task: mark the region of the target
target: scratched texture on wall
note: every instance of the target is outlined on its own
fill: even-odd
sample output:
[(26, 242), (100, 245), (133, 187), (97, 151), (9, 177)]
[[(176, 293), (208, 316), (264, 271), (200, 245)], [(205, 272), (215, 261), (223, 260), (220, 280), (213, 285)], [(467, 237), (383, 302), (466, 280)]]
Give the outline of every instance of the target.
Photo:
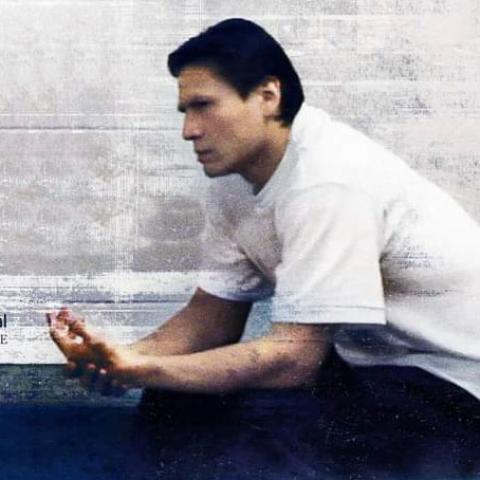
[[(57, 363), (62, 359), (49, 340), (43, 318), (44, 312), (63, 303), (71, 304), (119, 341), (129, 341), (151, 330), (183, 303), (194, 288), (200, 262), (199, 241), (203, 226), (202, 197), (207, 183), (193, 157), (191, 146), (181, 140), (181, 116), (176, 111), (176, 82), (167, 74), (166, 55), (180, 43), (214, 22), (232, 16), (249, 18), (261, 24), (283, 44), (303, 79), (307, 100), (367, 133), (405, 159), (408, 163), (451, 193), (476, 219), (480, 221), (480, 90), (480, 4), (475, 0), (338, 0), (310, 1), (270, 0), (266, 2), (219, 0), (102, 0), (3, 0), (0, 9), (0, 310), (8, 315), (8, 344), (0, 347), (0, 363)], [(260, 318), (268, 317), (268, 306), (260, 306), (253, 320), (252, 335), (262, 329)]]

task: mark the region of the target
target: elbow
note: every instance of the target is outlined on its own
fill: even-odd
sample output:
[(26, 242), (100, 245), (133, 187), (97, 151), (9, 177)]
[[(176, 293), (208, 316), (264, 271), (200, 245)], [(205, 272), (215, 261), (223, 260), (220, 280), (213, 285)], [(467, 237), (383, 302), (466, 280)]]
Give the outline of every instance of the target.
[(284, 352), (282, 360), (279, 363), (279, 368), (277, 374), (277, 387), (287, 389), (299, 389), (312, 387), (315, 384), (324, 359), (327, 351), (316, 349), (310, 352), (303, 349), (300, 351), (295, 351)]
[(286, 386), (287, 388), (298, 389), (307, 388), (311, 387), (315, 385), (318, 374), (322, 364), (322, 361), (319, 360), (314, 363), (306, 365), (302, 363), (303, 364), (297, 364), (291, 367), (288, 376), (288, 383)]
[(331, 347), (331, 338), (329, 329), (322, 326), (303, 324), (279, 324), (273, 325), (271, 335), (266, 338), (265, 346), (270, 348), (275, 366), (275, 378), (272, 382), (273, 386), (277, 388), (298, 389), (311, 387), (316, 383), (319, 371)]

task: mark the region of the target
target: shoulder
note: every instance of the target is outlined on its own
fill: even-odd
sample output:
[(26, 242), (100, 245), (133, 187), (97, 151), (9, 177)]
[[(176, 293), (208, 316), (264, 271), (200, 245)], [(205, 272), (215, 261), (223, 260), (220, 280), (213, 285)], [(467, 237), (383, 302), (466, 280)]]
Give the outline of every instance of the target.
[(384, 209), (382, 204), (362, 189), (339, 183), (323, 183), (314, 187), (302, 189), (292, 190), (277, 203), (275, 211), (275, 222), (278, 237), (282, 244), (288, 244), (306, 239), (306, 243), (311, 243), (315, 238), (320, 242), (329, 241), (333, 238), (341, 237), (342, 241), (353, 236), (375, 238), (380, 249), (383, 244), (384, 220)]
[(347, 204), (356, 205), (360, 208), (367, 206), (376, 209), (377, 204), (376, 199), (369, 194), (365, 189), (342, 182), (321, 182), (311, 186), (291, 188), (278, 198), (276, 205), (276, 216), (283, 219), (294, 216), (298, 218), (301, 218), (313, 212), (319, 213), (322, 212), (337, 211)]
[(407, 163), (374, 139), (369, 138), (366, 134), (340, 121), (332, 119), (328, 114), (312, 107), (305, 107), (301, 114), (298, 124), (294, 124), (292, 138), (292, 149), (297, 159), (286, 189), (302, 189), (319, 187), (323, 184), (335, 184), (342, 185), (355, 191), (360, 190), (374, 198), (376, 202), (384, 203), (403, 192), (406, 186), (421, 183), (419, 175), (410, 168)]
[(312, 107), (306, 108), (299, 126), (293, 133), (292, 138), (294, 149), (298, 158), (298, 171), (304, 170), (304, 177), (311, 183), (322, 181), (336, 183), (350, 184), (354, 186), (366, 181), (375, 181), (375, 176), (384, 172), (388, 166), (398, 168), (403, 162), (376, 141), (368, 137), (364, 133), (341, 121), (332, 118), (326, 113)]

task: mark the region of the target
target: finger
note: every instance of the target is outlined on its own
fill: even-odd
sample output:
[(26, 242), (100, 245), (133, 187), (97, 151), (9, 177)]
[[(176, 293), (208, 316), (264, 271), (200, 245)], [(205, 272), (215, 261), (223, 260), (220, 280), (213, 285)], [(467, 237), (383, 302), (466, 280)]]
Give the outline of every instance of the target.
[(71, 321), (69, 315), (70, 312), (64, 307), (61, 307), (57, 314), (56, 318), (58, 324), (62, 325), (62, 327), (66, 329), (68, 333), (68, 336), (73, 339), (75, 337), (71, 335), (69, 328)]
[(54, 311), (46, 313), (46, 317), (47, 323), (50, 329), (50, 333), (53, 330), (57, 330), (57, 332), (60, 332), (66, 334), (68, 331), (68, 327), (64, 321), (60, 318), (57, 312)]
[(71, 323), (75, 321), (85, 322), (85, 318), (80, 315), (76, 314), (71, 310), (65, 306), (62, 306), (59, 311), (58, 313), (58, 317), (64, 321), (68, 323)]
[(71, 341), (66, 334), (67, 332), (59, 329), (52, 325), (49, 330), (51, 338), (65, 356), (68, 357), (71, 349), (70, 350)]
[(104, 395), (109, 395), (111, 384), (110, 380), (107, 373), (106, 369), (101, 368), (97, 371), (97, 375), (94, 382), (93, 387), (94, 390)]
[(77, 335), (70, 327), (76, 322), (78, 322), (85, 323), (85, 319), (81, 316), (74, 313), (66, 307), (62, 306), (60, 310), (60, 315), (62, 315), (62, 318), (64, 322), (68, 325), (69, 331), (69, 337), (72, 339), (76, 339)]
[(90, 363), (88, 364), (87, 364), (80, 378), (80, 384), (85, 388), (89, 390), (94, 390), (94, 386), (96, 381), (97, 375), (97, 369), (95, 365), (91, 363)]
[(57, 329), (62, 326), (63, 326), (63, 324), (59, 319), (58, 314), (56, 311), (46, 312), (46, 319), (47, 323), (50, 328), (57, 328)]
[(64, 374), (69, 378), (75, 378), (80, 377), (83, 373), (81, 366), (75, 362), (70, 360), (67, 363), (64, 367)]
[(106, 369), (102, 368), (98, 370), (97, 377), (95, 381), (95, 391), (99, 392), (102, 396), (118, 396), (124, 393), (123, 389), (121, 388), (119, 383), (116, 379), (112, 378), (110, 373)]
[(86, 342), (92, 343), (93, 338), (91, 334), (89, 333), (88, 328), (85, 323), (85, 322), (77, 320), (74, 320), (70, 325), (70, 332), (71, 332), (76, 335), (81, 337)]
[(64, 320), (65, 320), (73, 316), (73, 312), (66, 307), (64, 306), (62, 306), (58, 312), (57, 316), (61, 319)]
[(111, 394), (114, 396), (118, 397), (124, 394), (125, 394), (128, 389), (127, 385), (121, 384), (118, 380), (114, 379), (111, 382)]

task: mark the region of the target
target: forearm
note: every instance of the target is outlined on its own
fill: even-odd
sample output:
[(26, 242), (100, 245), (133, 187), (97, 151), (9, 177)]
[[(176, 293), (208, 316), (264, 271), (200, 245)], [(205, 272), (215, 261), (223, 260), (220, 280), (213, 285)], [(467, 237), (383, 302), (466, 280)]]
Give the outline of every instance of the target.
[(143, 387), (155, 388), (192, 393), (220, 393), (251, 389), (267, 389), (300, 388), (312, 384), (328, 348), (325, 342), (307, 342), (301, 349), (292, 347), (290, 342), (267, 336), (255, 341), (237, 344), (197, 353), (165, 357), (139, 356), (134, 360), (134, 364), (121, 374), (128, 383)]
[(182, 327), (182, 323), (186, 323), (186, 316), (192, 316), (189, 312), (182, 310), (171, 318), (156, 330), (140, 340), (129, 345), (129, 348), (134, 352), (145, 355), (175, 355), (191, 353), (209, 348), (209, 343), (202, 339), (201, 335), (197, 335), (197, 331), (190, 331)]
[(240, 338), (251, 307), (250, 303), (233, 302), (217, 298), (201, 290), (197, 289), (189, 303), (157, 330), (143, 339), (129, 346), (132, 351), (146, 355), (177, 355), (198, 352), (237, 342)]

